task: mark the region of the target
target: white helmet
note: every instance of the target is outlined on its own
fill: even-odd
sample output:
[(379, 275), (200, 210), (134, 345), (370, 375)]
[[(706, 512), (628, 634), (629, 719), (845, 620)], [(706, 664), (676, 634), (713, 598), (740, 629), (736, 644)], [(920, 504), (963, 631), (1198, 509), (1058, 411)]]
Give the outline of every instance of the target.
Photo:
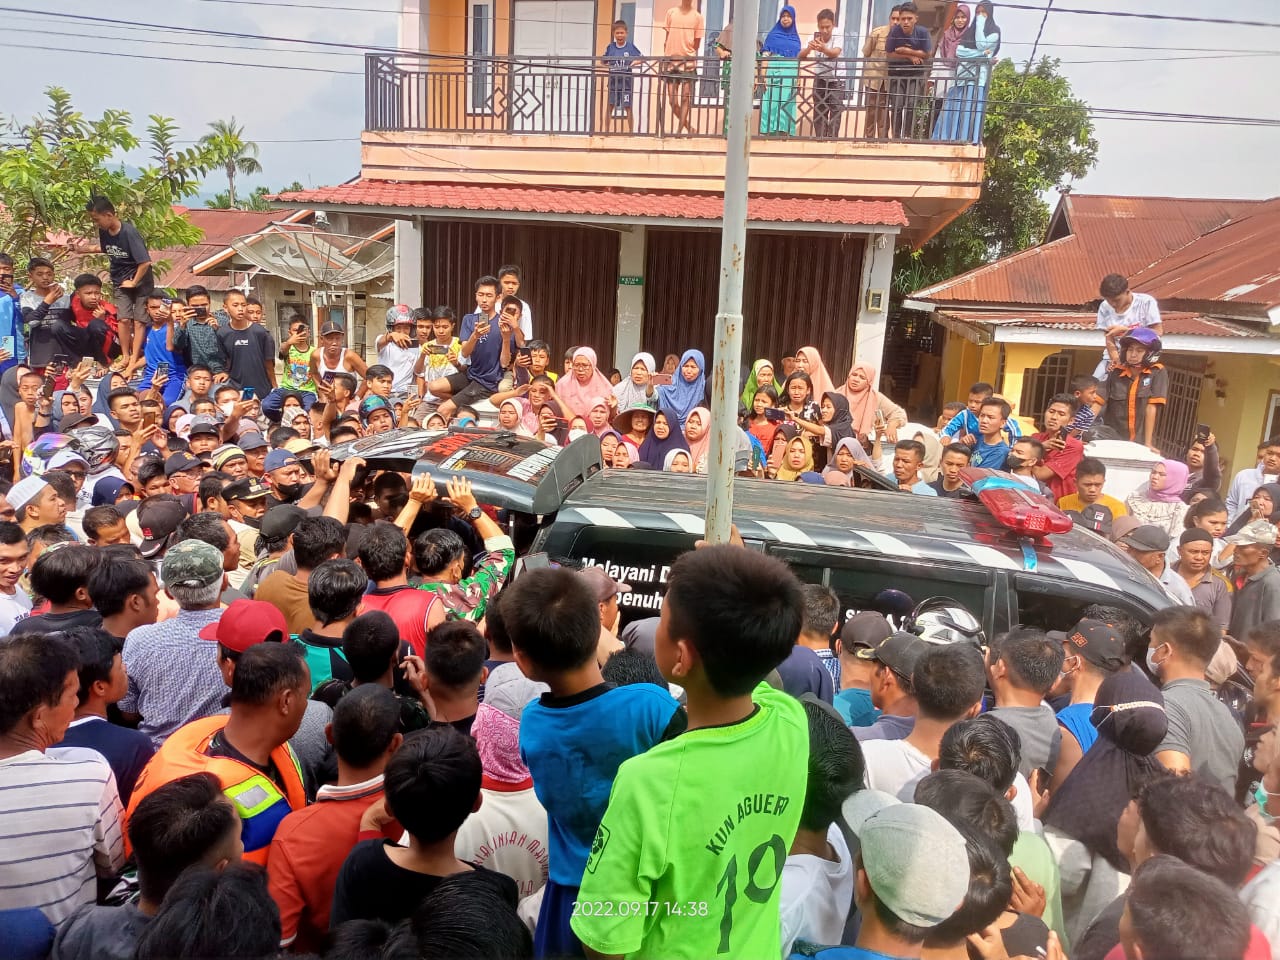
[(934, 644), (969, 643), (979, 647), (986, 646), (985, 633), (980, 623), (963, 605), (948, 597), (940, 596), (927, 599), (919, 604), (912, 613), (904, 626), (906, 630), (919, 636), (926, 642)]

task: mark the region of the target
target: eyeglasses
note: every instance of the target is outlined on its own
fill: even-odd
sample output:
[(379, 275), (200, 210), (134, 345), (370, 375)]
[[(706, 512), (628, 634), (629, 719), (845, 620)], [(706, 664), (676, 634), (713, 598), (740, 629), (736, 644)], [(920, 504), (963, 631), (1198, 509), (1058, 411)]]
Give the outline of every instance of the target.
[(68, 470), (64, 469), (64, 472), (73, 478), (83, 481), (86, 476), (86, 472), (79, 470)]

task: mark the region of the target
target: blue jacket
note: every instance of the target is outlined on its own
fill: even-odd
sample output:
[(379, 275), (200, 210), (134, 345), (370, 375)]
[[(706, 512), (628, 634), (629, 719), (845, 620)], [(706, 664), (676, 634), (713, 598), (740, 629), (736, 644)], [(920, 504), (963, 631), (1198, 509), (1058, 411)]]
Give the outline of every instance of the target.
[[(26, 357), (26, 347), (22, 331), (23, 319), (19, 298), (0, 293), (0, 337), (14, 337), (14, 343), (10, 358), (0, 363), (0, 375)], [(15, 289), (20, 298), (22, 291), (20, 287)]]

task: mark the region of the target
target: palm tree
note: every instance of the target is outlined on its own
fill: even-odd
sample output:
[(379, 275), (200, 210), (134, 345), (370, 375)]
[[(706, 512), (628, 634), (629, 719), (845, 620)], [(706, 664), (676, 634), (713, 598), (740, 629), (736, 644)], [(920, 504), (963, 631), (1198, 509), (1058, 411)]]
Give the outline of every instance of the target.
[(227, 177), (229, 206), (236, 209), (236, 174), (250, 175), (262, 172), (263, 168), (258, 160), (259, 146), (253, 141), (244, 139), (244, 128), (238, 125), (233, 117), (229, 120), (219, 120), (209, 123), (212, 132), (201, 138), (201, 143), (213, 151), (217, 162), (222, 164)]

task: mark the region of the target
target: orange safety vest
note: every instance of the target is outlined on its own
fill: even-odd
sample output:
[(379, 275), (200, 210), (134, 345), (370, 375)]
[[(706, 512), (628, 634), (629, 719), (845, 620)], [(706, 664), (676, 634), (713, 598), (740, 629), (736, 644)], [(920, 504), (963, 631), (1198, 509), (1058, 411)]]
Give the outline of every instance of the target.
[(256, 768), (234, 759), (207, 755), (206, 751), (213, 736), (225, 727), (228, 716), (219, 715), (190, 722), (173, 733), (150, 760), (137, 780), (126, 815), (126, 851), (131, 855), (128, 842), (127, 823), (141, 799), (161, 786), (189, 774), (207, 772), (216, 775), (241, 818), (245, 860), (265, 866), (271, 841), (281, 820), (293, 810), (302, 809), (306, 803), (303, 773), (298, 760), (287, 742), (272, 751), (271, 758), (284, 781), (285, 791)]

